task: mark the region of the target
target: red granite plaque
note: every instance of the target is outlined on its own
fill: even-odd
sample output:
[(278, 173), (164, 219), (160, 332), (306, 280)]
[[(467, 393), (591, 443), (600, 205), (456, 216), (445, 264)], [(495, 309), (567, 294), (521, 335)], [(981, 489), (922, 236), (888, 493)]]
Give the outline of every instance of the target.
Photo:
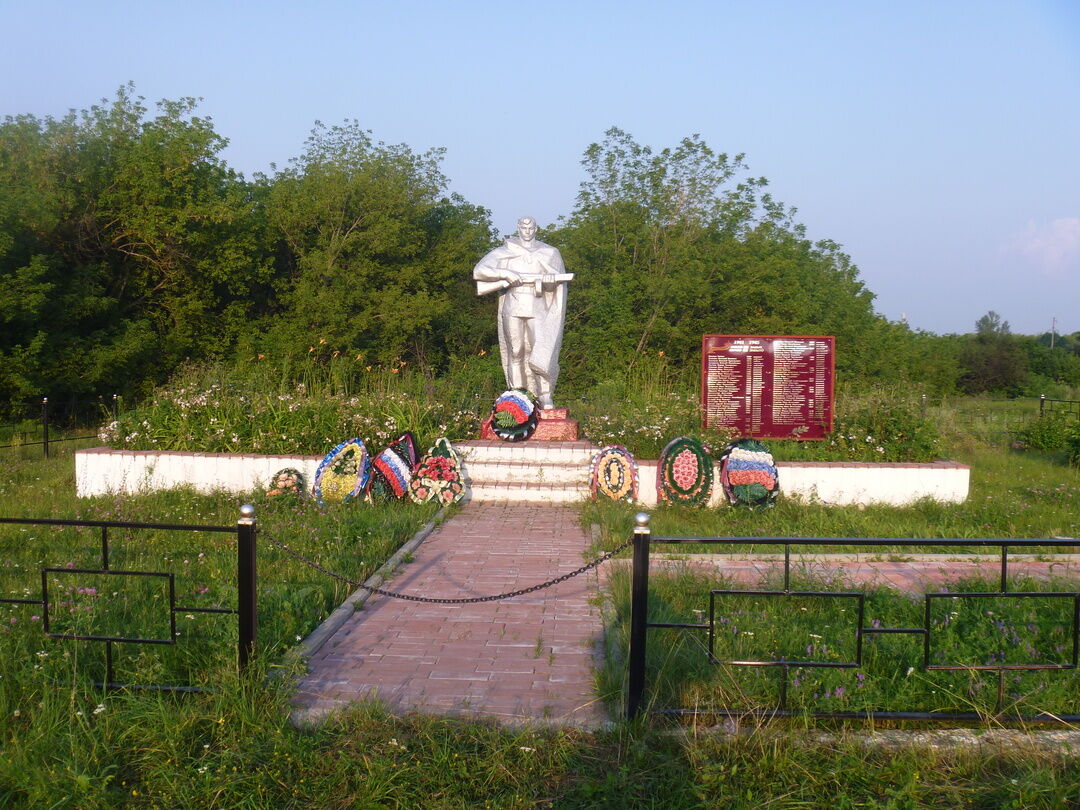
[(835, 341), (833, 337), (794, 336), (704, 335), (702, 346), (702, 401), (705, 427), (731, 428), (740, 435), (758, 438), (820, 440), (832, 433), (835, 377)]

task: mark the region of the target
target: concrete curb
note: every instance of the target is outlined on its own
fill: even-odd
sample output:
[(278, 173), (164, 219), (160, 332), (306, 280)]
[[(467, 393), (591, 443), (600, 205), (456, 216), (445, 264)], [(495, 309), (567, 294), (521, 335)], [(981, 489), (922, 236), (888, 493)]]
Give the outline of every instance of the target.
[(806, 731), (800, 739), (792, 730), (762, 728), (752, 725), (740, 729), (736, 722), (718, 726), (696, 726), (691, 729), (680, 728), (671, 732), (676, 737), (711, 735), (732, 741), (759, 736), (772, 737), (789, 741), (798, 739), (803, 746), (835, 746), (848, 744), (868, 750), (895, 752), (907, 749), (930, 750), (946, 754), (980, 753), (1001, 754), (1034, 753), (1069, 760), (1080, 757), (1080, 732), (1074, 729), (1056, 730), (1035, 730), (996, 728), (977, 728), (893, 730)]

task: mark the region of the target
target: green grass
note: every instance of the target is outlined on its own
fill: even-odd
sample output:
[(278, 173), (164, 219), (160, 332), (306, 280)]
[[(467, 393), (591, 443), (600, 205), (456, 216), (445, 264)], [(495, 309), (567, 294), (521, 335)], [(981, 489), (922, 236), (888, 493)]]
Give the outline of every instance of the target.
[[(787, 681), (783, 709), (796, 712), (936, 711), (1019, 716), (1076, 714), (1080, 703), (1080, 680), (1072, 670), (1006, 672), (1002, 703), (998, 705), (996, 671), (923, 670), (923, 638), (911, 635), (864, 635), (862, 662), (858, 668), (821, 668), (792, 664), (786, 673), (779, 667), (716, 666), (708, 662), (710, 635), (704, 630), (650, 629), (647, 662), (647, 700), (652, 708), (728, 709), (746, 713), (771, 711), (781, 705), (781, 683)], [(1067, 666), (1071, 660), (1073, 598), (955, 597), (932, 599), (930, 627), (932, 631), (931, 665), (979, 666), (1042, 664)], [(710, 652), (721, 661), (786, 661), (837, 664), (856, 662), (857, 598), (802, 595), (778, 596), (717, 594)], [(669, 623), (709, 623), (711, 589), (737, 588), (722, 576), (688, 569), (675, 574), (659, 572), (650, 582), (649, 621)], [(924, 626), (923, 601), (885, 588), (855, 589), (840, 580), (796, 573), (791, 580), (794, 591), (866, 592), (863, 627), (912, 628)], [(611, 575), (610, 643), (615, 651), (629, 648), (629, 569), (624, 566)], [(613, 655), (600, 683), (617, 705), (622, 699), (624, 655)], [(1076, 581), (1043, 583), (1015, 579), (1009, 586), (1016, 591), (1075, 591)], [(996, 591), (997, 583), (976, 579), (959, 582), (952, 590), (970, 592)], [(761, 584), (771, 590), (782, 586), (774, 582)]]
[[(210, 663), (217, 688), (199, 696), (99, 692), (84, 677), (96, 662), (93, 651), (25, 632), (4, 634), (0, 673), (0, 807), (250, 807), (611, 808), (814, 807), (1059, 807), (1080, 801), (1080, 771), (1064, 750), (1056, 754), (1032, 747), (954, 751), (914, 747), (897, 751), (863, 748), (854, 732), (841, 729), (825, 740), (813, 738), (799, 721), (752, 728), (734, 738), (697, 726), (684, 730), (619, 722), (603, 731), (509, 729), (445, 718), (389, 716), (377, 706), (360, 706), (318, 727), (296, 730), (288, 722), (290, 687), (296, 672), (280, 653), (345, 594), (269, 554), (265, 543), (260, 553), (261, 607), (262, 674), (242, 683), (229, 662)], [(977, 463), (972, 505), (881, 510), (776, 507), (768, 512), (657, 510), (657, 531), (704, 530), (733, 534), (814, 525), (816, 534), (940, 532), (926, 536), (1051, 533), (1076, 533), (1076, 476), (1051, 461), (977, 445), (963, 460)], [(71, 443), (48, 462), (30, 448), (4, 451), (0, 458), (0, 494), (5, 500), (4, 516), (100, 517), (230, 523), (236, 520), (240, 499), (182, 492), (115, 499), (75, 500)], [(397, 539), (378, 549), (359, 538), (366, 525), (342, 513), (254, 499), (263, 531), (287, 534), (292, 545), (318, 533), (308, 551), (337, 565), (353, 564), (358, 578), (367, 568), (354, 558), (387, 555)], [(634, 510), (590, 505), (582, 519), (605, 524), (609, 541), (625, 537)], [(381, 512), (373, 534), (405, 536), (426, 515), (403, 511), (392, 533), (390, 515)], [(74, 544), (63, 550), (90, 556), (91, 541), (76, 534), (51, 539)], [(307, 575), (320, 596), (297, 606), (296, 587)], [(26, 553), (22, 536), (5, 541), (4, 553)], [(172, 565), (193, 559), (170, 547)], [(132, 557), (145, 553), (133, 539)]]

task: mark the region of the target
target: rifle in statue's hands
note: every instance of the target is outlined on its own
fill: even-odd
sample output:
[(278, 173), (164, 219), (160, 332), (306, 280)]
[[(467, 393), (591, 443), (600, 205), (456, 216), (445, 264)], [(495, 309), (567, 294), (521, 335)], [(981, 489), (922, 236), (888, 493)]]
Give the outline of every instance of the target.
[(477, 295), (484, 295), (517, 286), (532, 285), (536, 296), (541, 296), (545, 284), (553, 284), (569, 282), (575, 277), (573, 273), (554, 273), (534, 274), (518, 273), (518, 279), (512, 282), (504, 279), (493, 281), (487, 281), (477, 280)]

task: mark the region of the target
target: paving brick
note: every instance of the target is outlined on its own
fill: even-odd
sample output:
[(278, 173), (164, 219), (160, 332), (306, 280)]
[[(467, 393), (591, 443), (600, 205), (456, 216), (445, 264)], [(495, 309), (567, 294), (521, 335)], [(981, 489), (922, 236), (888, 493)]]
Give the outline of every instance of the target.
[[(601, 706), (593, 700), (593, 659), (587, 643), (603, 633), (598, 610), (589, 604), (597, 589), (596, 572), (588, 572), (575, 580), (507, 601), (452, 605), (419, 604), (382, 597), (370, 600), (362, 611), (355, 612), (309, 663), (311, 671), (301, 683), (294, 705), (315, 715), (375, 696), (393, 712), (434, 711), (514, 722), (535, 720), (597, 725), (605, 720)], [(432, 533), (414, 553), (414, 558), (386, 587), (398, 591), (445, 598), (483, 596), (531, 586), (580, 567), (590, 541), (580, 527), (576, 508), (534, 503), (471, 503)]]

